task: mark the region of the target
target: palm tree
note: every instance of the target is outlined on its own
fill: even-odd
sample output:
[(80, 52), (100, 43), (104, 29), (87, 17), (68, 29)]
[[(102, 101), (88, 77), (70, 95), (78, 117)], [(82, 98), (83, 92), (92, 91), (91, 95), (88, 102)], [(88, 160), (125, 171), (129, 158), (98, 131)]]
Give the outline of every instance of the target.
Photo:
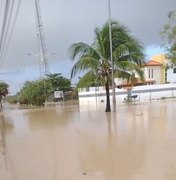
[(52, 86), (53, 90), (54, 91), (59, 89), (60, 90), (64, 91), (68, 91), (72, 89), (71, 87), (71, 83), (70, 79), (68, 79), (64, 77), (63, 77), (61, 73), (57, 73), (51, 74), (52, 73), (48, 74), (47, 75), (48, 79)]
[[(71, 58), (76, 61), (72, 68), (71, 73), (71, 77), (75, 76), (78, 72), (82, 71), (85, 72), (84, 76), (81, 78), (79, 84), (78, 82), (79, 87), (83, 87), (88, 86), (92, 83), (92, 79), (100, 82), (104, 84), (106, 92), (106, 107), (105, 112), (111, 112), (110, 101), (110, 88), (112, 80), (111, 79), (111, 73), (112, 71), (110, 57), (110, 50), (109, 31), (109, 27), (108, 22), (101, 28), (97, 28), (94, 30), (95, 36), (94, 42), (91, 46), (83, 42), (76, 43), (71, 45), (70, 48)], [(136, 72), (143, 79), (143, 72), (140, 67), (143, 63), (144, 56), (142, 51), (143, 49), (139, 42), (132, 36), (128, 32), (127, 28), (115, 21), (111, 21), (112, 33), (112, 43), (113, 59), (115, 76), (120, 78), (124, 78), (130, 81), (131, 75), (132, 77), (132, 72)]]
[(51, 83), (54, 90), (55, 90), (59, 89), (58, 80), (61, 76), (61, 73), (57, 73), (51, 74), (52, 73), (48, 74), (47, 75), (47, 76), (49, 79)]

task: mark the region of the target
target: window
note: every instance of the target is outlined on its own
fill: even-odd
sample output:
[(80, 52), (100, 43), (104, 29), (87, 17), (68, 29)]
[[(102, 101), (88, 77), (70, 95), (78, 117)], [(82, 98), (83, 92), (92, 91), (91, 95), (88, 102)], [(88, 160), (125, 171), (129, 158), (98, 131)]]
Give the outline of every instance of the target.
[(151, 69), (151, 78), (153, 78), (153, 69)]
[(165, 83), (169, 83), (167, 81), (167, 69), (165, 69)]
[(149, 80), (151, 78), (153, 78), (153, 69), (148, 69), (148, 76)]
[(173, 73), (176, 73), (176, 68), (174, 68), (173, 71)]
[(148, 77), (150, 80), (150, 69), (148, 69)]

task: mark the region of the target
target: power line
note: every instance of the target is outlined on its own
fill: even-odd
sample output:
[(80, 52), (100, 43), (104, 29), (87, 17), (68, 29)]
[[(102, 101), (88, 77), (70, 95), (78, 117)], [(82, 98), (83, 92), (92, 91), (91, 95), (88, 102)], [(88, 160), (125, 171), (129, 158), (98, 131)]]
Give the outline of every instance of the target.
[(7, 23), (5, 27), (4, 37), (3, 38), (3, 42), (2, 40), (3, 45), (1, 49), (1, 53), (0, 56), (2, 56), (5, 48), (5, 45), (7, 37), (9, 30), (10, 23), (12, 15), (13, 8), (15, 0), (11, 3), (11, 6), (9, 3), (8, 11), (10, 12), (7, 12), (7, 20), (6, 18)]
[(5, 57), (7, 53), (8, 47), (9, 49), (10, 42), (12, 38), (12, 36), (15, 26), (19, 12), (20, 7), (21, 3), (21, 0), (19, 0), (17, 6), (14, 18), (11, 28), (11, 30), (9, 32), (9, 37), (8, 37), (6, 45), (4, 46), (4, 50), (1, 56), (0, 55), (0, 59), (3, 58), (1, 59), (5, 59)]
[[(1, 4), (2, 5), (1, 9), (3, 13), (2, 18), (2, 23), (0, 39), (0, 63), (1, 61), (1, 64), (4, 59), (7, 52), (7, 50), (9, 46), (13, 32), (17, 18), (18, 15), (21, 2), (21, 0), (7, 0), (3, 3), (2, 1)], [(17, 3), (16, 7), (15, 5), (17, 1)], [(4, 7), (4, 12), (3, 10)]]
[(2, 29), (0, 39), (0, 53), (2, 53), (2, 49), (4, 40), (4, 36), (6, 27), (8, 12), (9, 4), (9, 0), (7, 0), (5, 5), (5, 9), (3, 19)]

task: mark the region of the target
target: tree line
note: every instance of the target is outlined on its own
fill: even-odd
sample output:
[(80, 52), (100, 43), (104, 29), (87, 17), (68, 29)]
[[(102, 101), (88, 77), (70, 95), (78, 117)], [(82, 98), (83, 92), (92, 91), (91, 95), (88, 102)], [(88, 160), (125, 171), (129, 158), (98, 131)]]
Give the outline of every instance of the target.
[(64, 77), (59, 73), (54, 73), (56, 74), (47, 74), (45, 78), (33, 81), (26, 81), (23, 86), (21, 90), (15, 96), (11, 96), (7, 97), (7, 100), (12, 103), (16, 103), (18, 102), (21, 104), (31, 105), (40, 106), (44, 106), (45, 102), (45, 100), (46, 102), (51, 95), (54, 101), (53, 93), (54, 95), (54, 91), (62, 91), (64, 94), (64, 92), (73, 91), (73, 88), (72, 88), (70, 79), (68, 79)]

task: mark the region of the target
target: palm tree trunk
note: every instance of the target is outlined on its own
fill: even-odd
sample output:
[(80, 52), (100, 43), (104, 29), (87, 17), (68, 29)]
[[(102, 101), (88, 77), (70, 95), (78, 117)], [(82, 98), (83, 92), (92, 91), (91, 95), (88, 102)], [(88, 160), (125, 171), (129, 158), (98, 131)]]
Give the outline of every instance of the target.
[(110, 97), (109, 88), (109, 84), (107, 80), (105, 84), (106, 96), (106, 107), (105, 112), (111, 112), (110, 101)]

